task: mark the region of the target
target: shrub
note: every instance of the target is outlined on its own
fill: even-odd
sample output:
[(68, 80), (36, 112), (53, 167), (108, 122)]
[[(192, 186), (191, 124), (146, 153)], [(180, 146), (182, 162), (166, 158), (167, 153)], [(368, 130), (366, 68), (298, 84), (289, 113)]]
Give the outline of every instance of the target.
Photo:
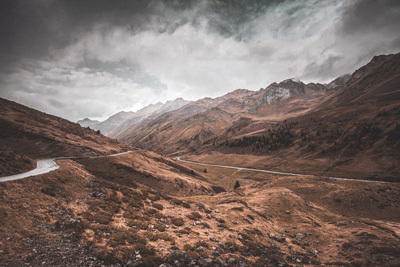
[(98, 212), (96, 213), (85, 213), (85, 218), (90, 221), (99, 223), (100, 224), (108, 225), (112, 220), (113, 215), (108, 213), (102, 212)]
[(162, 265), (165, 261), (164, 259), (154, 255), (149, 255), (142, 258), (142, 260), (144, 265), (142, 266), (158, 266)]
[(174, 242), (175, 240), (174, 238), (166, 233), (154, 234), (156, 233), (149, 233), (148, 236), (149, 240), (154, 242), (155, 241), (159, 240), (159, 239), (169, 242)]
[(154, 228), (158, 230), (160, 232), (165, 232), (166, 228), (165, 225), (157, 223), (158, 224), (155, 224)]
[(187, 215), (188, 218), (192, 220), (197, 220), (201, 218), (201, 215), (197, 212), (193, 212), (189, 215)]
[(174, 225), (179, 226), (183, 226), (184, 224), (184, 220), (180, 218), (172, 218), (171, 221)]
[(200, 254), (194, 251), (187, 251), (186, 253), (188, 258), (196, 259), (196, 260), (200, 258)]
[(183, 248), (185, 251), (193, 251), (194, 249), (194, 247), (193, 246), (189, 244), (185, 244)]
[(54, 189), (50, 187), (45, 187), (41, 189), (41, 192), (47, 195), (54, 197), (56, 196), (56, 193)]
[(159, 210), (163, 210), (163, 205), (158, 203), (153, 203), (153, 205), (152, 206), (157, 209)]
[(142, 221), (135, 219), (137, 220), (129, 221), (128, 222), (128, 226), (132, 227), (134, 226), (139, 229), (146, 230), (148, 227), (148, 225), (147, 221)]
[(184, 202), (183, 201), (182, 206), (188, 209), (190, 208), (190, 204), (186, 202)]
[(147, 213), (152, 215), (153, 214), (157, 213), (158, 211), (155, 209), (151, 209), (153, 208), (149, 209), (148, 208)]
[(145, 244), (136, 244), (135, 246), (135, 250), (138, 251), (140, 251), (141, 256), (144, 256), (155, 255), (155, 251), (153, 247), (144, 245)]
[(161, 197), (157, 195), (149, 195), (149, 199), (153, 201), (156, 201), (161, 199)]
[(196, 247), (200, 247), (209, 248), (209, 246), (207, 242), (203, 241), (197, 241), (195, 244)]
[(189, 229), (191, 228), (185, 227), (185, 229), (181, 229), (177, 231), (176, 232), (180, 234), (184, 234), (189, 235), (191, 230)]
[(183, 201), (179, 199), (173, 199), (172, 202), (176, 205), (182, 205)]

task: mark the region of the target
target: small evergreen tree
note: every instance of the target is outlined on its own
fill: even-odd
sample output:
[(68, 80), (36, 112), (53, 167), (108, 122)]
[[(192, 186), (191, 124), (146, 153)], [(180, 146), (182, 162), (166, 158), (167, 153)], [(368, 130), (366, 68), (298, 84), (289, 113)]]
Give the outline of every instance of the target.
[(203, 172), (206, 173), (208, 172), (206, 168), (205, 168)]
[(236, 182), (234, 186), (234, 190), (240, 187), (240, 185), (239, 181), (236, 181)]

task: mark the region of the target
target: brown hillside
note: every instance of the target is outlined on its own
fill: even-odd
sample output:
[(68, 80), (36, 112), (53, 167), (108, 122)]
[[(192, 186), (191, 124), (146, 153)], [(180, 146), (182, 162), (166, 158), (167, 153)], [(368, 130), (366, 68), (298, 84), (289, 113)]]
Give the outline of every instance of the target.
[[(216, 145), (203, 148), (203, 152), (215, 150), (225, 154), (255, 155), (257, 159), (253, 164), (267, 168), (305, 173), (310, 172), (315, 172), (341, 176), (370, 177), (381, 177), (381, 179), (397, 179), (400, 172), (400, 111), (400, 54), (392, 55), (375, 57), (371, 62), (354, 73), (344, 88), (331, 95), (327, 96), (319, 103), (303, 114), (290, 118), (285, 121), (282, 117), (266, 120), (262, 118), (242, 120), (242, 123), (235, 123), (216, 139)], [(216, 162), (211, 157), (209, 161)], [(233, 163), (236, 156), (232, 156)]]
[(41, 112), (5, 99), (0, 99), (0, 145), (1, 149), (0, 156), (1, 165), (0, 176), (22, 172), (24, 170), (32, 169), (34, 159), (67, 156), (90, 156), (116, 153), (129, 150), (129, 147), (116, 141), (97, 133), (92, 130), (81, 127), (77, 124), (64, 119)]
[(258, 91), (252, 91), (244, 89), (239, 89), (218, 98), (206, 98), (190, 103), (179, 109), (165, 114), (139, 127), (135, 125), (129, 130), (116, 137), (123, 142), (138, 147), (166, 154), (187, 153), (192, 153), (205, 144), (214, 143), (217, 137), (223, 134), (225, 130), (232, 127), (242, 117), (250, 118), (256, 121), (265, 120), (285, 119), (303, 114), (322, 101), (333, 89), (328, 90), (328, 85), (316, 84), (307, 84), (289, 79), (278, 84), (274, 83), (265, 88)]

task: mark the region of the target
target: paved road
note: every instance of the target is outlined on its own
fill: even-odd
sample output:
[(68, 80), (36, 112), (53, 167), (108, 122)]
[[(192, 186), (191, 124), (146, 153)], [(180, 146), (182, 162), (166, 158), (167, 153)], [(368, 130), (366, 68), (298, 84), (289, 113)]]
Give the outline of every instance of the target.
[(30, 171), (24, 173), (13, 175), (2, 177), (0, 177), (0, 182), (4, 182), (9, 181), (26, 178), (29, 177), (47, 173), (55, 170), (59, 168), (59, 165), (57, 165), (56, 160), (62, 159), (83, 158), (97, 158), (113, 156), (117, 156), (132, 152), (133, 151), (129, 151), (125, 152), (104, 156), (88, 157), (63, 157), (47, 159), (42, 159), (37, 161), (37, 167), (34, 169)]
[[(250, 168), (239, 167), (224, 165), (220, 165), (204, 163), (197, 162), (193, 161), (183, 160), (179, 157), (176, 157), (173, 159), (183, 162), (200, 165), (204, 166), (208, 166), (226, 168), (231, 169), (251, 171), (267, 173), (274, 174), (290, 176), (301, 176), (308, 175), (310, 174), (305, 174), (293, 173), (285, 172), (273, 171)], [(356, 181), (365, 182), (386, 183), (394, 183), (392, 182), (383, 181), (371, 180), (366, 180), (360, 179), (348, 178), (336, 177), (324, 176), (324, 178), (334, 179), (339, 180), (343, 180)]]

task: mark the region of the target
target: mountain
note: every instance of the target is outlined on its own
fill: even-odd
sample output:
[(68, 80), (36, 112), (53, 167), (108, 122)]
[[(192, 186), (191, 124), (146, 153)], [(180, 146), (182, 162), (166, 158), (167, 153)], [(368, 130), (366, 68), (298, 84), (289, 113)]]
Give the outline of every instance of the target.
[(85, 119), (77, 121), (78, 124), (83, 127), (90, 127), (96, 124), (100, 123), (100, 121), (96, 120), (92, 120), (88, 118), (85, 118)]
[[(398, 55), (376, 56), (370, 62), (350, 75), (344, 75), (327, 84), (310, 83), (306, 84), (296, 79), (288, 79), (278, 83), (274, 83), (257, 91), (239, 89), (218, 98), (205, 98), (190, 103), (179, 109), (164, 114), (144, 124), (137, 125), (118, 135), (118, 139), (127, 144), (165, 154), (201, 154), (214, 152), (223, 153), (253, 154), (261, 157), (275, 155), (277, 159), (289, 153), (293, 167), (297, 169), (301, 164), (295, 157), (304, 159), (304, 154), (309, 159), (310, 168), (335, 174), (351, 173), (356, 176), (376, 176), (377, 172), (382, 176), (394, 177), (399, 169), (395, 163), (400, 158), (390, 147), (397, 147), (398, 129), (396, 125), (400, 123), (396, 111), (399, 104), (398, 97)], [(283, 133), (291, 137), (286, 141), (272, 143), (258, 139), (272, 136), (286, 138)]]
[(137, 124), (143, 123), (146, 119), (150, 119), (162, 114), (163, 113), (177, 109), (185, 105), (190, 102), (178, 97), (177, 99), (168, 101), (164, 103), (159, 102), (155, 104), (151, 104), (135, 112), (128, 112), (122, 111), (115, 114), (110, 117), (104, 121), (95, 123), (91, 123), (91, 125), (87, 125), (96, 130), (100, 130), (102, 134), (114, 138), (116, 137), (128, 129), (133, 127)]
[(115, 153), (129, 149), (127, 145), (121, 144), (115, 140), (108, 138), (89, 129), (83, 128), (77, 124), (64, 119), (41, 112), (8, 100), (0, 98), (0, 145), (2, 149), (0, 153), (1, 161), (2, 162), (0, 172), (1, 176), (18, 172), (32, 168), (34, 160), (45, 157), (74, 156), (90, 156)]
[[(298, 113), (294, 116), (279, 116), (263, 118), (259, 117), (242, 117), (214, 139), (212, 143), (203, 146), (200, 150), (203, 154), (202, 160), (208, 158), (204, 154), (221, 153), (225, 155), (225, 160), (231, 159), (231, 163), (235, 163), (235, 155), (240, 154), (242, 158), (246, 155), (256, 155), (259, 159), (251, 164), (264, 168), (279, 170), (279, 166), (284, 165), (288, 171), (329, 173), (333, 176), (373, 177), (385, 180), (396, 180), (400, 171), (399, 161), (400, 155), (400, 54), (375, 57), (366, 65), (355, 71), (351, 76), (342, 77), (327, 85), (329, 91), (332, 84), (338, 85), (339, 89), (321, 98), (302, 113)], [(210, 155), (209, 160), (215, 162)]]
[(308, 110), (320, 99), (328, 94), (327, 85), (319, 84), (305, 84), (300, 81), (289, 79), (278, 83), (273, 83), (264, 89), (257, 91), (252, 91), (244, 89), (239, 89), (220, 97), (214, 99), (210, 98), (206, 98), (195, 101), (188, 104), (179, 109), (165, 113), (160, 116), (137, 127), (132, 127), (124, 132), (115, 137), (121, 141), (139, 147), (148, 149), (162, 153), (169, 153), (194, 151), (206, 142), (210, 142), (220, 134), (233, 125), (235, 121), (241, 117), (258, 118), (275, 117), (279, 116), (284, 118), (294, 116)]
[(113, 138), (119, 139), (119, 136), (123, 135), (127, 131), (131, 131), (143, 125), (164, 113), (178, 109), (191, 102), (185, 100), (182, 98), (176, 98), (178, 99), (168, 101), (164, 104), (160, 103), (154, 104), (158, 107), (151, 112), (144, 112), (146, 113), (141, 115), (135, 114), (135, 116), (131, 118), (126, 120), (122, 123), (113, 129), (108, 135)]

